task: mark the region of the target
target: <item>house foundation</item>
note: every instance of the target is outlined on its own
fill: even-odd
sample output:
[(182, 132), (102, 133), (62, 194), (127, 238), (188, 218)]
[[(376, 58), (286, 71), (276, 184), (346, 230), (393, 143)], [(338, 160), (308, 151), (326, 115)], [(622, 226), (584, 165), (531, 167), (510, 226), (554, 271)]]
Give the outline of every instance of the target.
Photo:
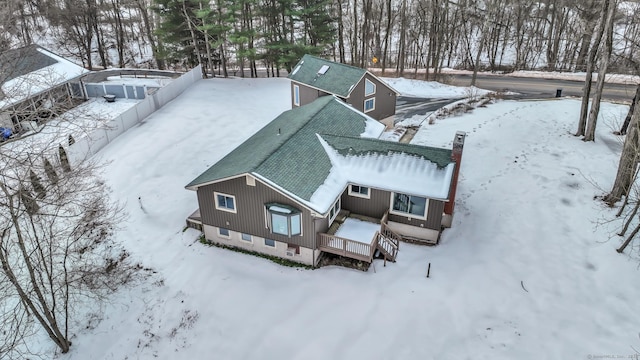
[(319, 250), (315, 250), (299, 246), (295, 247), (283, 242), (272, 240), (265, 241), (265, 238), (208, 225), (203, 224), (203, 231), (206, 239), (211, 242), (216, 244), (234, 247), (263, 254), (279, 257), (288, 260), (311, 266), (315, 266), (319, 256)]

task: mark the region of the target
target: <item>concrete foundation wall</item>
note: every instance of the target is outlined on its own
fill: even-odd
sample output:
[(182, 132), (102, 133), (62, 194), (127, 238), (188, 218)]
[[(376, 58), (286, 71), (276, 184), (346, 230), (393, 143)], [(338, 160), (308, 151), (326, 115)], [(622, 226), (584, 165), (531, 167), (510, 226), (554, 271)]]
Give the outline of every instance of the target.
[(424, 239), (428, 243), (437, 243), (439, 237), (440, 231), (432, 229), (418, 227), (410, 225), (389, 221), (388, 226), (391, 230), (401, 235), (420, 240)]
[(251, 235), (251, 241), (243, 240), (240, 232), (229, 230), (229, 237), (220, 235), (218, 227), (207, 225), (203, 225), (203, 231), (207, 240), (217, 244), (235, 247), (264, 254), (270, 255), (308, 265), (315, 266), (320, 252), (319, 250), (314, 250), (300, 246), (299, 253), (292, 256), (287, 255), (288, 244), (283, 242), (275, 241), (275, 247), (266, 246), (264, 242), (264, 238)]

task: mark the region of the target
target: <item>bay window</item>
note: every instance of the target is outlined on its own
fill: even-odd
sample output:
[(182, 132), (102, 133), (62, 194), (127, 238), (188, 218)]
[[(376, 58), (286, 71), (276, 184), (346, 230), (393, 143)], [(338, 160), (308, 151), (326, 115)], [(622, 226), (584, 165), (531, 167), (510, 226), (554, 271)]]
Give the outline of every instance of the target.
[(270, 203), (266, 205), (268, 217), (268, 222), (272, 233), (277, 234), (284, 235), (289, 237), (301, 234), (301, 214), (299, 210), (290, 206), (276, 203)]

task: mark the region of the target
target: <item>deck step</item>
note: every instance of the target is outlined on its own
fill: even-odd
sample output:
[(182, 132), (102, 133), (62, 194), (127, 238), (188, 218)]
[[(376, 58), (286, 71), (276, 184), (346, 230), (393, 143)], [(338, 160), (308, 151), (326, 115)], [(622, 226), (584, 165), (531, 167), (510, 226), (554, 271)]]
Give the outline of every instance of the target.
[(399, 245), (397, 241), (390, 237), (385, 236), (384, 234), (378, 233), (377, 238), (377, 243), (376, 250), (380, 252), (387, 260), (394, 262), (396, 261), (397, 254)]

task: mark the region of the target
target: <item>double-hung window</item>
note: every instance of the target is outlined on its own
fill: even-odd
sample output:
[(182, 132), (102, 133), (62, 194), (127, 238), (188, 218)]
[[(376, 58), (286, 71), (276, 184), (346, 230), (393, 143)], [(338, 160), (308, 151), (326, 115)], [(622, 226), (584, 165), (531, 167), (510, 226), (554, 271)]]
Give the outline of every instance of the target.
[(366, 99), (364, 102), (364, 112), (366, 113), (375, 109), (375, 98), (369, 98), (371, 99)]
[(268, 203), (266, 206), (270, 228), (272, 233), (277, 234), (284, 235), (289, 237), (299, 235), (302, 233), (301, 222), (301, 214), (299, 210), (290, 206), (276, 203)]
[(426, 219), (427, 212), (428, 200), (424, 197), (417, 196), (398, 193), (392, 193), (391, 202), (391, 213), (398, 215), (404, 215), (415, 218)]
[(365, 198), (370, 198), (370, 189), (367, 187), (362, 186), (358, 185), (350, 185), (348, 195), (353, 196)]
[(236, 213), (236, 205), (235, 196), (222, 193), (214, 192), (215, 200), (215, 205), (216, 209), (220, 210), (225, 211)]

